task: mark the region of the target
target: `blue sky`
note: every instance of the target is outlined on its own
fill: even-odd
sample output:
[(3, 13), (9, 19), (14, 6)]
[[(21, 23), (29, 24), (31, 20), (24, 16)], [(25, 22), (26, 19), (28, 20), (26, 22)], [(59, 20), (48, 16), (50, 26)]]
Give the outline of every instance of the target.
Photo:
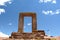
[[(18, 26), (19, 13), (22, 12), (35, 12), (37, 15), (37, 30), (45, 30), (45, 31), (47, 35), (56, 36), (60, 36), (60, 31), (59, 33), (60, 27), (60, 7), (59, 3), (60, 5), (60, 0), (4, 0), (1, 2), (0, 0), (0, 32), (1, 32), (5, 34), (9, 35), (13, 32), (17, 32)], [(25, 18), (24, 19), (24, 31), (27, 32), (29, 31), (30, 33), (31, 31), (32, 24), (31, 17), (27, 17)], [(28, 29), (29, 29), (29, 30), (28, 31)]]

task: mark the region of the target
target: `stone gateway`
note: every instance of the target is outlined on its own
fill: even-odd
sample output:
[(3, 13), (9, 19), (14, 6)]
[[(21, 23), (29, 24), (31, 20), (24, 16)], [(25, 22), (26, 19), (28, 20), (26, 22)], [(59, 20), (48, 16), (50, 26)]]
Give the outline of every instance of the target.
[[(50, 40), (48, 39), (44, 39), (45, 34), (44, 30), (37, 30), (37, 22), (36, 13), (28, 12), (24, 12), (23, 14), (23, 12), (19, 14), (19, 19), (18, 23), (19, 21), (18, 26), (18, 32), (12, 32), (11, 36), (9, 37), (10, 38), (5, 40), (40, 40), (38, 39), (45, 40)], [(24, 17), (27, 17), (25, 16), (30, 17), (28, 16), (32, 17), (32, 33), (24, 33), (23, 31), (24, 21)]]

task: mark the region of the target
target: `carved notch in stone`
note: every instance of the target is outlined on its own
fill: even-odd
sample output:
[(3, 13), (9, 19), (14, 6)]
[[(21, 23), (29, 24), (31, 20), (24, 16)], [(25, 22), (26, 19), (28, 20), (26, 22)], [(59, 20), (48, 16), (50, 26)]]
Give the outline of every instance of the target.
[(19, 18), (18, 30), (18, 32), (23, 33), (23, 29), (24, 23), (24, 17), (26, 16), (30, 17), (28, 16), (32, 17), (32, 31), (33, 33), (36, 29), (37, 31), (37, 26), (36, 15), (35, 13), (27, 12), (23, 13), (20, 13)]

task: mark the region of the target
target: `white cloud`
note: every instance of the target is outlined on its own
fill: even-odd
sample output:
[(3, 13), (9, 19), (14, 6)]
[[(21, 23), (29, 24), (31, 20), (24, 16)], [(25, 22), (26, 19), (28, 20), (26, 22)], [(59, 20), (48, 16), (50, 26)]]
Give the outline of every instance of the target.
[(7, 24), (11, 26), (13, 24), (11, 23)]
[(3, 13), (5, 13), (5, 9), (0, 9), (0, 15)]
[(49, 11), (47, 11), (47, 12), (43, 10), (42, 13), (46, 15), (50, 14), (49, 13)]
[(44, 3), (51, 2), (53, 0), (44, 0)]
[(0, 6), (5, 6), (6, 2), (7, 3), (11, 4), (12, 2), (12, 0), (0, 0)]
[(51, 11), (53, 10), (44, 11), (43, 9), (42, 13), (46, 15), (55, 15), (60, 14), (60, 9), (55, 10), (57, 11)]
[(30, 26), (28, 25), (32, 25), (32, 23), (28, 23), (27, 25)]
[(39, 3), (49, 3), (47, 2), (51, 3), (56, 4), (56, 0), (39, 0)]
[(8, 37), (10, 36), (1, 32), (0, 33), (0, 37)]
[[(6, 6), (6, 2), (7, 3), (11, 4), (12, 2), (12, 0), (0, 0), (0, 6)], [(1, 9), (0, 7), (0, 15), (3, 13), (5, 13), (5, 9)]]
[(58, 9), (57, 11), (56, 9), (56, 14), (60, 14), (60, 9)]
[(56, 4), (56, 0), (53, 0), (52, 3)]
[(43, 0), (39, 0), (39, 2), (43, 3), (44, 1)]

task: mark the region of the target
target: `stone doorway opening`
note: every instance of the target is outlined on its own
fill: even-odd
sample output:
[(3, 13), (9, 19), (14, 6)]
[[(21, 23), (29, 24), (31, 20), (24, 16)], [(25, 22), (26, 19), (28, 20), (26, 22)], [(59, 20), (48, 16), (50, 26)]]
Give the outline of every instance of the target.
[(27, 17), (24, 17), (24, 23), (23, 32), (26, 33), (32, 33), (32, 17), (31, 16), (29, 17), (25, 16)]

